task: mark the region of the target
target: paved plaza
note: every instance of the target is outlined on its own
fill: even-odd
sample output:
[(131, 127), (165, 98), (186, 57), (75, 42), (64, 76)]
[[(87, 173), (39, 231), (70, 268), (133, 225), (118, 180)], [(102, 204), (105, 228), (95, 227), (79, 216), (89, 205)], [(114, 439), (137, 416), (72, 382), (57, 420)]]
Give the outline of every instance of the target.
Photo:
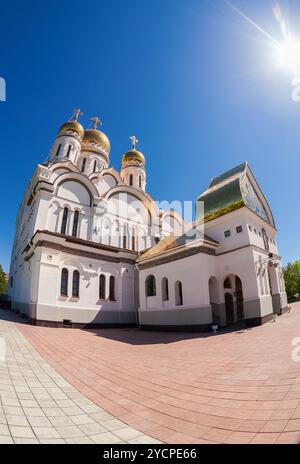
[(5, 338), (8, 349), (6, 363), (1, 362), (0, 389), (1, 400), (0, 413), (0, 442), (123, 443), (153, 443), (157, 442), (176, 443), (300, 443), (300, 364), (292, 360), (292, 340), (300, 335), (300, 304), (293, 304), (291, 313), (278, 317), (277, 321), (252, 329), (221, 333), (217, 335), (143, 332), (136, 329), (103, 329), (95, 330), (59, 329), (31, 326), (7, 311), (0, 310), (0, 336)]
[(20, 320), (11, 313), (0, 309), (0, 337), (4, 338), (6, 343), (6, 362), (0, 361), (0, 444), (49, 443), (91, 444), (96, 443), (157, 443), (157, 441), (130, 427), (107, 412), (84, 396), (49, 365), (33, 347), (19, 330), (21, 326), (14, 321)]

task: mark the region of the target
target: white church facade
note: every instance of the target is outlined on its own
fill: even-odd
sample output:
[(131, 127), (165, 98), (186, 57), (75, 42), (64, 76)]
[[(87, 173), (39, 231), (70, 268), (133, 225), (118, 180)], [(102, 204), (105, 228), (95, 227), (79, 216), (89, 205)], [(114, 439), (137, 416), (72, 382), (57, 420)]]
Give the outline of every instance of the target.
[(39, 325), (81, 327), (134, 325), (146, 329), (211, 331), (212, 325), (227, 326), (242, 322), (248, 326), (259, 325), (286, 311), (287, 303), (280, 258), (276, 242), (277, 232), (272, 212), (248, 164), (244, 163), (212, 181), (208, 189), (196, 201), (196, 205), (203, 205), (193, 225), (186, 224), (180, 215), (172, 210), (162, 210), (146, 191), (146, 164), (144, 155), (136, 148), (137, 139), (131, 136), (132, 148), (123, 155), (120, 173), (109, 166), (110, 143), (105, 134), (98, 129), (99, 119), (93, 118), (94, 128), (85, 130), (78, 121), (80, 111), (76, 109), (74, 118), (61, 126), (46, 162), (37, 166), (28, 186), (18, 214), (11, 262), (9, 287), (12, 309)]

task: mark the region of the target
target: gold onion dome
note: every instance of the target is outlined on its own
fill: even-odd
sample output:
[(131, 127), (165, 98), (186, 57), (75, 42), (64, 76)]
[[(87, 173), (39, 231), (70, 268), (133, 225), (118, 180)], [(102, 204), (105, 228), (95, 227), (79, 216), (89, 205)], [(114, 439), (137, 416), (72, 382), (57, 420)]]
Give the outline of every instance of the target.
[(110, 143), (108, 137), (102, 132), (96, 129), (88, 129), (84, 131), (84, 133), (83, 142), (94, 143), (101, 146), (105, 151), (110, 152)]
[(138, 162), (143, 164), (144, 166), (145, 164), (145, 159), (144, 155), (140, 151), (136, 150), (136, 146), (138, 142), (137, 138), (135, 136), (131, 136), (130, 139), (132, 143), (132, 149), (124, 154), (122, 158), (122, 163), (134, 162)]
[(122, 163), (123, 162), (137, 161), (143, 164), (145, 164), (145, 158), (143, 154), (135, 149), (132, 149), (123, 155), (122, 159)]
[(74, 132), (76, 132), (79, 136), (82, 139), (84, 135), (84, 130), (81, 124), (77, 121), (68, 121), (61, 126), (59, 130), (58, 135), (67, 135), (69, 131)]

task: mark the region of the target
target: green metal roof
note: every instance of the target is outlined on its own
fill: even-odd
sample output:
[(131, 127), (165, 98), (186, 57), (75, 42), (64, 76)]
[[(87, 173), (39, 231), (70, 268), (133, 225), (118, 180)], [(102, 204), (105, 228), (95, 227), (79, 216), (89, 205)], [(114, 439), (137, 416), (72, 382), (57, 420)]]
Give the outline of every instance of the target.
[(240, 185), (240, 178), (242, 174), (244, 174), (247, 167), (247, 163), (244, 163), (230, 170), (218, 177), (212, 180), (208, 190), (201, 195), (198, 199), (198, 201), (204, 201), (204, 218), (206, 222), (245, 206), (245, 205)]
[(244, 173), (247, 167), (247, 162), (244, 162), (238, 166), (226, 172), (220, 176), (213, 179), (208, 187), (211, 188), (215, 186), (236, 175)]
[[(248, 163), (244, 162), (238, 166), (213, 179), (210, 184), (208, 189), (197, 199), (204, 202), (204, 221), (207, 222), (229, 213), (242, 207), (246, 206), (271, 225), (275, 227), (274, 219), (272, 213), (268, 204), (253, 175)], [(203, 219), (198, 217), (198, 222)]]

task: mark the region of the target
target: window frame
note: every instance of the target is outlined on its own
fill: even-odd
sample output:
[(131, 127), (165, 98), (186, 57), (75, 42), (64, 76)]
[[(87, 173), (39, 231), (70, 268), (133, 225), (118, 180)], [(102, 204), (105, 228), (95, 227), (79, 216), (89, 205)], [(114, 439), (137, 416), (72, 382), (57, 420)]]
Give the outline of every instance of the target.
[(68, 297), (68, 289), (69, 273), (68, 269), (64, 267), (61, 271), (60, 288), (60, 296), (63, 297)]
[(73, 272), (72, 281), (72, 298), (79, 298), (80, 292), (80, 274), (78, 270), (76, 268)]
[(145, 289), (146, 297), (155, 297), (157, 293), (156, 290), (156, 279), (154, 275), (153, 274), (149, 274), (145, 280)]

